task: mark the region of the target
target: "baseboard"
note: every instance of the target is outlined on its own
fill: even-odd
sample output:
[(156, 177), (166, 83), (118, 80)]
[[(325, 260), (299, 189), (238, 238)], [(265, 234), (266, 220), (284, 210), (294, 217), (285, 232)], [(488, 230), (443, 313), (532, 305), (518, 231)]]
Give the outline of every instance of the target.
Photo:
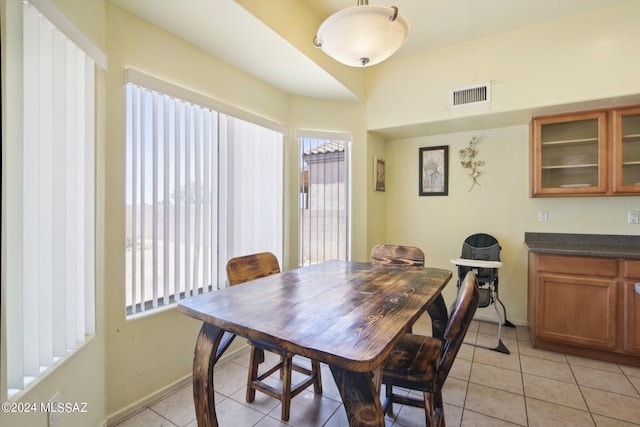
[[(101, 426), (112, 426), (121, 422), (163, 399), (185, 386), (191, 383), (193, 375), (189, 374), (184, 377), (162, 388), (108, 416), (105, 423)], [(246, 343), (238, 348), (227, 352), (222, 356), (216, 364), (217, 367), (233, 359), (246, 349), (248, 346)]]

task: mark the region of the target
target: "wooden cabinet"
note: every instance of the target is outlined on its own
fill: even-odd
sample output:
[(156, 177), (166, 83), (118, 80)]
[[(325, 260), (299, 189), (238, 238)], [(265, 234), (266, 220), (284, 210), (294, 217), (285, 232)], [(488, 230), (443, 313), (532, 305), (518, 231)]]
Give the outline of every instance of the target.
[(531, 197), (619, 195), (640, 193), (640, 106), (624, 108), (602, 110), (538, 117), (532, 118), (531, 125), (530, 157), (531, 165)]
[(624, 266), (624, 280), (623, 284), (624, 288), (624, 313), (623, 317), (624, 321), (624, 351), (640, 355), (640, 261), (625, 261)]
[(542, 256), (538, 258), (535, 300), (536, 319), (535, 336), (557, 341), (604, 348), (614, 348), (616, 343), (617, 266), (616, 260), (595, 258), (559, 256)]
[(640, 185), (640, 107), (634, 107), (632, 108), (622, 109), (613, 111), (613, 150), (614, 174), (613, 191), (621, 193), (632, 193), (637, 192)]
[[(640, 366), (640, 294), (635, 293), (635, 283), (640, 281), (640, 261), (601, 257), (576, 256), (529, 253), (529, 327), (533, 346), (549, 350)], [(634, 281), (633, 276), (637, 276), (638, 280)]]
[(534, 118), (532, 122), (531, 166), (532, 172), (532, 196), (567, 195), (583, 194), (588, 195), (606, 193), (607, 163), (607, 128), (605, 112), (588, 112), (576, 114)]

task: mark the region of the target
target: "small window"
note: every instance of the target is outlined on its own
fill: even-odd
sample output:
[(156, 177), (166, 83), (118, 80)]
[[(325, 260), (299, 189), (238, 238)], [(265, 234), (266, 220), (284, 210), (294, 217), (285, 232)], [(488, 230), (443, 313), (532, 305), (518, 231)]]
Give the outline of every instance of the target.
[(299, 221), (300, 253), (300, 266), (309, 265), (332, 259), (346, 260), (348, 256), (348, 168), (349, 140), (348, 135), (299, 131), (300, 197)]

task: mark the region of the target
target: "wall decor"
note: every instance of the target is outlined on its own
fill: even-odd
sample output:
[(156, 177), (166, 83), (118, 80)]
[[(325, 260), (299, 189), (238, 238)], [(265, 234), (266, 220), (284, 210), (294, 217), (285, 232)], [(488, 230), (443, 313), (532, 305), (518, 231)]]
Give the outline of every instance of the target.
[(448, 146), (437, 146), (435, 147), (425, 147), (419, 148), (419, 196), (439, 196), (448, 195)]
[(374, 157), (374, 190), (384, 192), (386, 187), (386, 178), (385, 161), (386, 160)]
[(478, 138), (474, 135), (469, 141), (467, 147), (459, 151), (459, 156), (462, 167), (469, 170), (468, 174), (473, 180), (472, 184), (468, 191), (471, 191), (474, 187), (476, 185), (480, 186), (479, 181), (478, 183), (477, 178), (480, 174), (478, 167), (485, 165), (483, 160), (476, 160), (476, 156), (478, 155), (478, 151), (476, 145), (478, 142)]

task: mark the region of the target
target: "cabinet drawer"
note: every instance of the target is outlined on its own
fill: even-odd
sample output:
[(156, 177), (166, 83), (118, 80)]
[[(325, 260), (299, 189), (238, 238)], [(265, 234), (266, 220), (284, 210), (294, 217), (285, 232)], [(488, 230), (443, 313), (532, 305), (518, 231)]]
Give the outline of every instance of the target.
[[(582, 257), (551, 255), (540, 255), (538, 258), (537, 271), (542, 272), (547, 272), (589, 276), (608, 277), (618, 277), (618, 262), (616, 259), (595, 257)], [(637, 268), (640, 274), (640, 261)]]
[(640, 261), (635, 261), (628, 260), (624, 261), (624, 277), (629, 278), (633, 278), (640, 279)]

